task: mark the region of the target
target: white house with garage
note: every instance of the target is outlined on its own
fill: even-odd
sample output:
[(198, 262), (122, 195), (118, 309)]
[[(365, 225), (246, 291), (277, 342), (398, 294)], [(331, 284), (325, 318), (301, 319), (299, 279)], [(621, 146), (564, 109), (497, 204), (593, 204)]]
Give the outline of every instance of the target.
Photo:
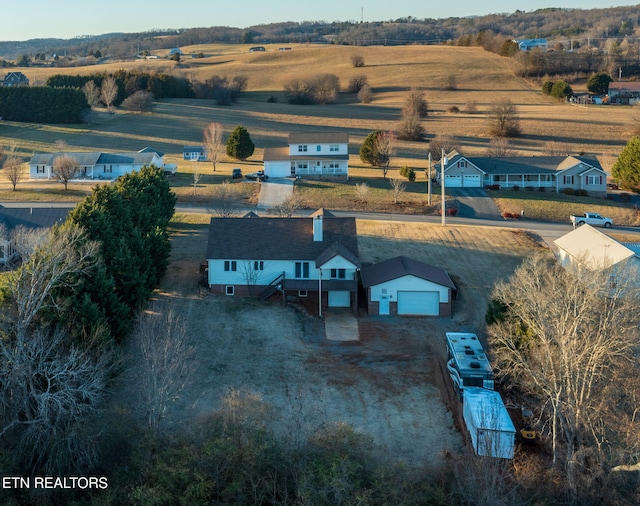
[(242, 218), (211, 218), (207, 250), (207, 282), (212, 293), (229, 296), (256, 296), (263, 300), (278, 296), (285, 303), (292, 298), (310, 300), (321, 316), (325, 307), (349, 307), (357, 312), (358, 272), (361, 268), (358, 252), (355, 217), (338, 218), (321, 208), (309, 217), (259, 217), (253, 212)]
[(104, 152), (72, 152), (40, 153), (34, 154), (29, 162), (30, 178), (35, 179), (56, 179), (53, 168), (56, 159), (61, 156), (68, 156), (74, 158), (77, 163), (77, 167), (74, 179), (84, 179), (113, 180), (122, 175), (137, 171), (143, 167), (153, 165), (164, 169), (164, 154), (149, 147), (133, 152), (108, 153)]
[(312, 133), (290, 133), (288, 137), (288, 147), (265, 148), (263, 156), (263, 171), (270, 178), (295, 177), (339, 177), (348, 178), (349, 146), (349, 134), (341, 132), (316, 132)]
[[(607, 175), (596, 158), (581, 156), (492, 157), (467, 157), (454, 150), (445, 157), (444, 169), (445, 187), (452, 188), (491, 188), (495, 189), (508, 188), (529, 188), (560, 192), (566, 188), (577, 190), (585, 190), (589, 195), (605, 196)], [(441, 165), (439, 161), (435, 166), (437, 179), (441, 177)]]
[(410, 315), (451, 316), (452, 310), (452, 299), (457, 290), (455, 285), (445, 270), (404, 256), (399, 256), (371, 265), (363, 267), (361, 271), (362, 286), (366, 289), (368, 312), (372, 315)]

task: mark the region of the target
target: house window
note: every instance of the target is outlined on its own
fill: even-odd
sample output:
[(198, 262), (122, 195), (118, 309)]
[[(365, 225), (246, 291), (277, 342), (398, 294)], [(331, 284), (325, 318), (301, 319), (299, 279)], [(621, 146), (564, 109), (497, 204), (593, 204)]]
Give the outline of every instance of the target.
[(331, 269), (331, 279), (345, 279), (346, 275), (346, 273), (345, 269)]
[(332, 152), (338, 152), (339, 150), (339, 145), (337, 144), (331, 144), (329, 148), (329, 151)]
[(112, 173), (112, 165), (109, 165), (108, 167), (105, 165), (103, 170), (105, 174), (106, 173)]
[(296, 262), (295, 265), (295, 278), (302, 279), (308, 279), (309, 277), (309, 262)]
[(264, 261), (254, 261), (253, 268), (254, 270), (259, 271), (257, 270), (261, 271), (264, 270)]
[(463, 168), (467, 167), (467, 161), (459, 161), (458, 164), (458, 166)]
[(590, 185), (600, 185), (602, 182), (602, 176), (600, 175), (591, 175), (587, 176), (587, 184)]
[(574, 177), (573, 175), (567, 176), (569, 175), (565, 175), (564, 177), (563, 175), (563, 183), (566, 184), (573, 184), (574, 182)]
[(36, 173), (40, 173), (44, 174), (45, 172), (45, 166), (43, 165), (41, 166), (36, 166)]
[(319, 145), (317, 145), (316, 150), (317, 152), (321, 152), (321, 146)]
[(235, 261), (230, 261), (226, 260), (228, 261), (224, 261), (224, 271), (229, 272), (233, 272), (237, 271), (237, 262)]
[(306, 163), (298, 163), (298, 164), (297, 168), (300, 169), (306, 169), (308, 168), (308, 164)]
[(307, 152), (307, 145), (298, 145), (298, 152)]
[(307, 297), (308, 295), (308, 291), (306, 290), (299, 290), (298, 292), (298, 296), (301, 297)]
[(234, 286), (232, 285), (227, 285), (225, 288), (225, 294), (230, 296), (234, 295)]

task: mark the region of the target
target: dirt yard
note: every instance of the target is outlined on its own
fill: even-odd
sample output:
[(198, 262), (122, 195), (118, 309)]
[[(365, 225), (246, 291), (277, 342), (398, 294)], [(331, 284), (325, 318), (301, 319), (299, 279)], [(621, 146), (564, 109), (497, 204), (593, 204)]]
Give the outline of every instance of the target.
[(338, 343), (326, 341), (322, 321), (307, 314), (303, 308), (260, 303), (249, 299), (212, 296), (198, 286), (200, 278), (198, 267), (204, 257), (207, 229), (204, 225), (175, 223), (171, 266), (157, 298), (169, 298), (187, 321), (189, 338), (196, 351), (191, 367), (189, 388), (175, 403), (166, 423), (177, 428), (184, 427), (197, 416), (215, 410), (226, 393), (235, 388), (256, 393), (271, 407), (274, 426), (282, 435), (301, 440), (326, 423), (342, 420), (371, 435), (384, 451), (412, 465), (438, 466), (446, 453), (458, 453), (464, 443), (453, 414), (456, 402), (441, 371), (445, 330), (469, 330), (482, 334), (485, 309), (492, 285), (498, 279), (509, 275), (522, 257), (538, 247), (527, 235), (517, 231), (476, 227), (441, 227), (437, 225), (358, 221), (360, 255), (365, 264), (402, 254), (446, 268), (459, 287), (452, 318), (360, 317), (360, 342)]

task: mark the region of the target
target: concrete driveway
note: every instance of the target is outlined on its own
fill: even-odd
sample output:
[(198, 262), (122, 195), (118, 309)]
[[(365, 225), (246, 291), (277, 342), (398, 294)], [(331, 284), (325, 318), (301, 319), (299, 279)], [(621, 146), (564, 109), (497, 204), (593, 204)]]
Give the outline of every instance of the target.
[(490, 220), (501, 220), (502, 216), (491, 198), (487, 194), (484, 189), (478, 188), (451, 188), (446, 190), (447, 194), (456, 198), (460, 205), (459, 206), (458, 216), (464, 218), (470, 218)]
[(332, 341), (359, 341), (359, 332), (358, 321), (354, 315), (352, 308), (327, 308), (324, 313), (325, 331), (326, 339)]
[(294, 180), (290, 178), (270, 178), (268, 181), (262, 182), (257, 206), (258, 209), (270, 209), (280, 204), (292, 195), (294, 187)]

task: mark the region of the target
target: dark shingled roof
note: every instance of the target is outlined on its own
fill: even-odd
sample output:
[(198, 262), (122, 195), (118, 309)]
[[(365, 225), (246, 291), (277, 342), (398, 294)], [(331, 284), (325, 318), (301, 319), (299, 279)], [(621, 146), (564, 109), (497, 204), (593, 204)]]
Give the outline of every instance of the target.
[(323, 241), (313, 241), (313, 218), (305, 217), (280, 218), (270, 217), (262, 217), (258, 219), (228, 218), (211, 218), (206, 259), (230, 259), (251, 260), (255, 259), (274, 260), (290, 260), (327, 261), (337, 254), (342, 255), (350, 261), (359, 266), (356, 226), (355, 217), (327, 217), (328, 213), (323, 220)]
[(31, 208), (7, 208), (0, 205), (0, 223), (4, 223), (9, 230), (19, 226), (23, 226), (27, 228), (49, 228), (57, 223), (61, 223), (65, 221), (71, 208), (56, 208), (52, 207), (46, 208), (37, 207)]
[(363, 267), (361, 271), (361, 277), (363, 285), (366, 288), (388, 281), (402, 277), (407, 275), (411, 275), (453, 289), (457, 288), (445, 270), (404, 256), (399, 256), (369, 266)]

